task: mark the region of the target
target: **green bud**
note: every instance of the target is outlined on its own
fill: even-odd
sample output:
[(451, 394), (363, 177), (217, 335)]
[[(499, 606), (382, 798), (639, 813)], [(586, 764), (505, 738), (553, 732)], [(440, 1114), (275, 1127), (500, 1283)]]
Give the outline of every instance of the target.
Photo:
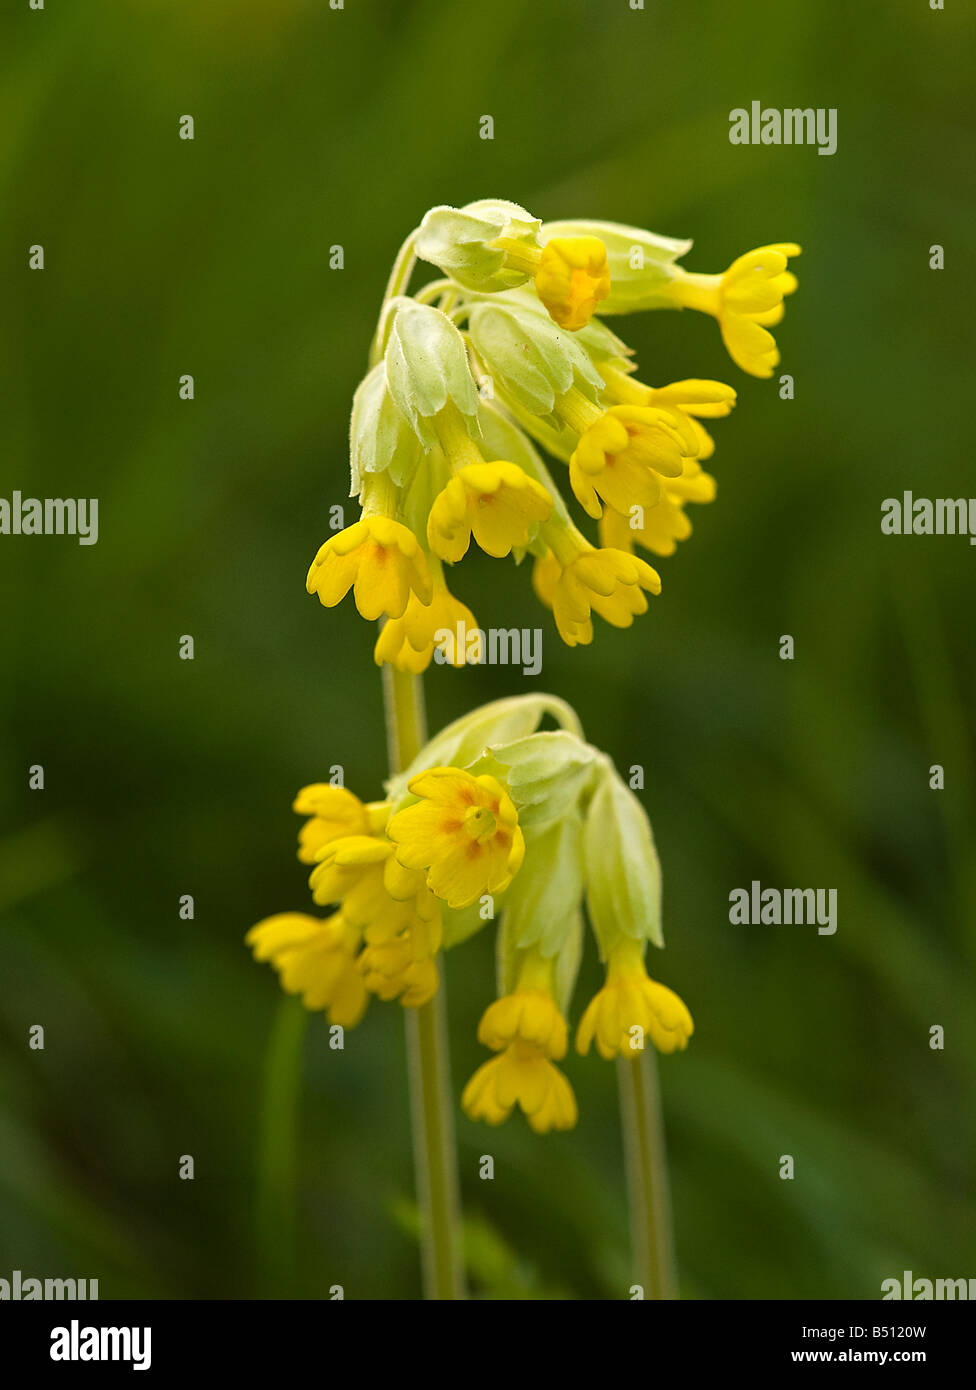
[(435, 265), (467, 289), (490, 292), (504, 290), (523, 283), (529, 278), (527, 270), (507, 264), (507, 246), (494, 244), (500, 240), (511, 248), (524, 248), (527, 253), (538, 251), (541, 222), (517, 204), (501, 200), (479, 200), (459, 209), (446, 206), (435, 207), (426, 214), (418, 230), (414, 246), (417, 256)]
[(664, 946), (661, 928), (661, 875), (651, 825), (639, 801), (619, 777), (608, 759), (601, 766), (602, 774), (588, 807), (584, 830), (584, 868), (587, 884), (587, 909), (604, 960), (622, 935)]
[(600, 315), (622, 314), (640, 310), (673, 306), (665, 288), (676, 276), (675, 261), (691, 250), (692, 242), (663, 237), (642, 229), (609, 222), (571, 220), (544, 224), (542, 231), (543, 242), (558, 237), (590, 235), (600, 238), (606, 246), (611, 279), (610, 295), (600, 303)]
[(517, 303), (484, 301), (472, 305), (469, 313), (468, 332), (473, 345), (501, 390), (533, 415), (552, 416), (557, 398), (563, 395), (575, 384), (590, 399), (596, 401), (604, 387), (604, 382), (574, 334), (561, 329), (546, 315), (524, 310)]
[(438, 442), (432, 419), (451, 401), (477, 432), (478, 394), (469, 369), (464, 341), (455, 325), (438, 309), (403, 298), (391, 301), (395, 309), (385, 353), (385, 374), (390, 395), (428, 452)]
[(360, 496), (365, 475), (387, 472), (398, 487), (407, 487), (424, 454), (415, 433), (391, 397), (387, 386), (385, 370), (382, 362), (370, 371), (355, 393), (350, 423), (351, 496)]

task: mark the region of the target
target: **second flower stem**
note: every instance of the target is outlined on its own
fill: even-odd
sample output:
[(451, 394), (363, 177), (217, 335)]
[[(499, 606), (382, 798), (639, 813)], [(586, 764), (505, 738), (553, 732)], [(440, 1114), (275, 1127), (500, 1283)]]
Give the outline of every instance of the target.
[[(422, 1007), (405, 1009), (408, 1070), (425, 1298), (437, 1300), (453, 1300), (465, 1298), (461, 1241), (457, 1168), (446, 1034), (446, 1000), (442, 961), (440, 985), (433, 999)], [(400, 772), (412, 762), (426, 740), (422, 679), (383, 665), (383, 685), (391, 772)]]
[(666, 1148), (658, 1079), (656, 1054), (648, 1048), (636, 1059), (623, 1058), (617, 1062), (631, 1227), (632, 1253), (636, 1282), (642, 1286), (645, 1299), (669, 1300), (677, 1298)]

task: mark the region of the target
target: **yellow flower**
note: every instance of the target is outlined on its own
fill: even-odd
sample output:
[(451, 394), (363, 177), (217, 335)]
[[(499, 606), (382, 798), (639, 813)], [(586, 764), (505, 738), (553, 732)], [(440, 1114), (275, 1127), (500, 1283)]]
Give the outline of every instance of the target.
[(756, 377), (770, 377), (780, 359), (775, 340), (768, 328), (779, 323), (784, 315), (784, 297), (794, 292), (799, 282), (787, 268), (789, 258), (800, 255), (800, 247), (792, 243), (777, 243), (753, 250), (740, 257), (721, 275), (701, 275), (680, 270), (668, 286), (668, 294), (676, 307), (690, 307), (710, 314), (718, 319), (723, 340), (730, 355), (740, 368)]
[(302, 994), (305, 1007), (311, 1010), (326, 1009), (331, 1023), (352, 1028), (360, 1021), (368, 1002), (368, 993), (355, 959), (361, 935), (339, 912), (324, 921), (301, 913), (284, 913), (267, 918), (249, 930), (245, 939), (258, 961), (270, 961), (279, 974), (281, 984), (287, 993)]
[(589, 1004), (579, 1025), (576, 1042), (577, 1051), (586, 1054), (594, 1038), (600, 1055), (608, 1060), (616, 1056), (635, 1059), (643, 1048), (645, 1036), (649, 1036), (659, 1051), (668, 1053), (685, 1048), (694, 1028), (690, 1013), (678, 995), (647, 975), (643, 959), (644, 943), (624, 937), (619, 946), (610, 953), (606, 983)]
[(369, 834), (371, 814), (369, 809), (350, 791), (343, 787), (320, 783), (310, 785), (300, 790), (291, 807), (298, 814), (310, 818), (299, 832), (299, 859), (306, 863), (316, 863), (318, 851), (331, 841), (344, 836)]
[(660, 575), (643, 560), (617, 549), (595, 549), (577, 533), (567, 532), (560, 536), (554, 531), (545, 536), (553, 548), (537, 560), (533, 572), (533, 584), (540, 601), (552, 609), (561, 639), (569, 646), (588, 645), (593, 639), (592, 610), (613, 626), (624, 628), (631, 625), (634, 617), (646, 611), (648, 605), (643, 591), (659, 594), (661, 589)]
[[(320, 905), (341, 903), (344, 917), (374, 940), (392, 937), (410, 925), (416, 912), (416, 895), (394, 898), (386, 887), (386, 865), (394, 850), (389, 840), (364, 836), (349, 836), (329, 842), (319, 852), (319, 861), (309, 880), (315, 902)], [(422, 876), (416, 876), (417, 887), (424, 888)]]
[(692, 533), (692, 525), (684, 510), (686, 502), (706, 503), (714, 500), (716, 490), (714, 478), (702, 469), (696, 460), (687, 460), (683, 477), (667, 481), (658, 504), (642, 512), (640, 525), (635, 526), (631, 515), (623, 515), (610, 508), (606, 508), (599, 524), (600, 541), (603, 546), (631, 552), (635, 542), (656, 555), (666, 556), (675, 553), (677, 542), (686, 539)]
[(427, 869), (427, 886), (453, 909), (468, 906), (485, 893), (499, 893), (508, 886), (521, 864), (525, 846), (515, 806), (502, 784), (489, 775), (477, 776), (452, 767), (437, 767), (415, 775), (408, 784), (409, 791), (421, 800), (392, 816), (387, 833), (396, 846), (397, 862), (406, 869)]
[(579, 1116), (576, 1101), (570, 1082), (537, 1045), (519, 1039), (510, 1044), (502, 1053), (483, 1064), (467, 1083), (462, 1095), (462, 1107), (470, 1118), (496, 1125), (506, 1120), (517, 1102), (536, 1133), (573, 1128)]
[(535, 291), (552, 318), (560, 327), (573, 331), (583, 328), (595, 313), (598, 303), (610, 293), (610, 276), (605, 245), (600, 239), (592, 236), (553, 238), (543, 248), (535, 275)]
[(661, 494), (661, 478), (680, 477), (686, 458), (694, 456), (698, 448), (698, 439), (689, 421), (682, 422), (678, 413), (649, 406), (618, 405), (611, 407), (583, 432), (570, 460), (570, 482), (577, 499), (590, 516), (599, 518), (602, 511), (600, 498), (618, 511), (626, 512), (631, 505), (654, 506)]
[(449, 632), (454, 640), (445, 646), (446, 658), (450, 664), (461, 667), (468, 661), (475, 665), (482, 659), (482, 642), (476, 619), (470, 610), (447, 589), (438, 561), (431, 565), (433, 589), (431, 603), (424, 604), (412, 593), (402, 617), (387, 620), (374, 647), (374, 659), (377, 665), (389, 663), (399, 670), (419, 674), (426, 670), (433, 656), (438, 634)]
[(434, 960), (428, 956), (415, 959), (414, 948), (409, 933), (390, 941), (366, 947), (357, 959), (367, 990), (386, 1002), (398, 998), (404, 1007), (418, 1007), (428, 1002), (435, 995), (439, 982), (438, 970)]
[(732, 387), (717, 381), (705, 379), (686, 379), (655, 388), (636, 380), (627, 372), (612, 364), (601, 363), (598, 368), (607, 385), (606, 398), (617, 404), (634, 404), (662, 408), (671, 415), (674, 423), (681, 431), (690, 424), (697, 446), (696, 455), (699, 460), (708, 459), (714, 453), (715, 442), (700, 421), (704, 418), (722, 418), (728, 415), (736, 403), (737, 393)]
[(479, 1024), (478, 1039), (484, 1045), (496, 1051), (501, 1050), (517, 1039), (538, 1046), (546, 1056), (557, 1060), (566, 1055), (568, 1034), (567, 1025), (551, 993), (541, 988), (524, 987), (520, 985), (515, 991), (495, 1001), (486, 1010)]
[(356, 606), (363, 618), (374, 620), (384, 614), (396, 619), (404, 613), (411, 592), (425, 605), (432, 597), (432, 585), (425, 558), (416, 537), (407, 527), (388, 516), (372, 515), (361, 519), (325, 542), (318, 552), (307, 576), (306, 587), (309, 594), (316, 593), (324, 607), (336, 606), (352, 587)]
[(472, 534), (479, 547), (492, 557), (501, 558), (510, 554), (513, 547), (525, 547), (529, 542), (534, 524), (547, 519), (552, 512), (552, 500), (545, 488), (527, 475), (520, 467), (506, 460), (467, 465), (459, 469), (433, 502), (427, 522), (427, 539), (432, 550), (442, 559), (453, 563), (459, 561), (469, 548)]

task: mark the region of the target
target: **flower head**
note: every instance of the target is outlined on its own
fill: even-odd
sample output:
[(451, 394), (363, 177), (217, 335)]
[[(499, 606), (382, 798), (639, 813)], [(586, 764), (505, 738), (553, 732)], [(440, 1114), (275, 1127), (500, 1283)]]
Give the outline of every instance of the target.
[(757, 377), (770, 377), (780, 358), (775, 340), (768, 329), (780, 322), (784, 314), (784, 298), (796, 290), (798, 282), (794, 274), (787, 269), (789, 259), (799, 255), (801, 248), (793, 243), (776, 243), (759, 248), (742, 255), (721, 275), (700, 275), (681, 271), (669, 287), (671, 299), (679, 307), (691, 307), (711, 314), (718, 319), (723, 341), (730, 356), (743, 370)]
[(535, 276), (535, 286), (539, 299), (559, 326), (571, 331), (579, 330), (589, 322), (598, 305), (610, 293), (610, 275), (605, 244), (596, 236), (554, 237), (543, 248)]
[(407, 788), (419, 801), (392, 816), (387, 833), (396, 846), (398, 864), (409, 869), (426, 869), (428, 888), (452, 908), (467, 907), (483, 894), (504, 891), (521, 865), (525, 844), (514, 803), (502, 785), (491, 775), (476, 776), (455, 767), (435, 767), (412, 777)]
[(336, 606), (352, 587), (356, 606), (362, 617), (372, 620), (384, 615), (396, 619), (404, 613), (411, 591), (424, 605), (431, 601), (432, 585), (425, 558), (416, 537), (405, 525), (385, 515), (365, 516), (321, 545), (308, 573), (306, 587), (309, 594), (316, 593), (325, 607)]
[(606, 983), (589, 1004), (579, 1025), (576, 1043), (578, 1052), (585, 1054), (594, 1040), (601, 1056), (608, 1060), (614, 1057), (636, 1058), (643, 1048), (645, 1036), (649, 1036), (659, 1051), (666, 1053), (684, 1049), (694, 1029), (690, 1013), (679, 996), (647, 975), (643, 959), (644, 943), (623, 937), (620, 943), (610, 956)]
[(269, 961), (278, 972), (282, 987), (287, 993), (302, 994), (304, 1006), (311, 1010), (327, 1009), (330, 1023), (348, 1027), (356, 1026), (365, 1011), (368, 1001), (367, 989), (356, 963), (356, 955), (361, 939), (360, 932), (339, 913), (323, 920), (299, 913), (283, 913), (265, 919), (250, 930), (245, 938), (257, 961)]
[(459, 469), (433, 502), (427, 524), (427, 538), (431, 549), (442, 559), (453, 563), (461, 559), (468, 549), (472, 537), (488, 555), (499, 558), (509, 555), (514, 547), (527, 547), (535, 523), (547, 520), (554, 504), (546, 489), (515, 464), (505, 461), (470, 464)]

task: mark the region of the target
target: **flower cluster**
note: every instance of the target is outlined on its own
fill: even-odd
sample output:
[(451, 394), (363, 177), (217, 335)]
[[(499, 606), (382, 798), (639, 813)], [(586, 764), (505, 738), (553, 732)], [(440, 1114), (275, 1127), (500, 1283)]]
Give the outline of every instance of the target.
[[(682, 999), (647, 974), (644, 958), (648, 942), (661, 947), (660, 873), (649, 822), (639, 802), (603, 753), (584, 741), (574, 711), (552, 696), (524, 696), (493, 702), (451, 724), (427, 744), (410, 767), (389, 781), (385, 800), (366, 804), (345, 788), (317, 783), (301, 791), (293, 806), (305, 819), (299, 837), (299, 859), (312, 867), (309, 883), (315, 904), (334, 908), (331, 915), (278, 914), (253, 927), (246, 938), (257, 959), (272, 962), (286, 991), (301, 995), (308, 1009), (325, 1010), (331, 1023), (351, 1027), (360, 1021), (371, 995), (415, 1008), (429, 1001), (438, 987), (437, 952), (461, 945), (497, 917), (500, 993), (481, 1018), (478, 1039), (495, 1054), (478, 1069), (463, 1091), (462, 1104), (469, 1117), (497, 1125), (518, 1106), (536, 1132), (570, 1128), (578, 1115), (570, 1080), (557, 1065), (569, 1050), (568, 1012), (583, 949), (584, 907), (606, 970), (605, 984), (584, 1010), (576, 1032), (577, 1051), (636, 1060), (648, 1039), (663, 1053), (685, 1048), (694, 1026)], [(560, 727), (540, 732), (546, 714)]]
[[(655, 308), (691, 308), (715, 316), (731, 358), (747, 373), (768, 378), (780, 358), (771, 332), (797, 282), (786, 266), (800, 248), (788, 242), (766, 246), (738, 258), (723, 275), (695, 274), (677, 264), (692, 245), (619, 224), (577, 221), (543, 224), (514, 203), (485, 199), (462, 208), (434, 207), (403, 246), (380, 317), (370, 370), (355, 394), (350, 429), (352, 492), (361, 505), (361, 518), (323, 543), (308, 572), (307, 589), (331, 608), (351, 590), (361, 615), (385, 620), (374, 651), (375, 661), (417, 674), (426, 668), (446, 632), (462, 638), (440, 648), (455, 664), (481, 659), (476, 618), (446, 585), (445, 566), (455, 566), (473, 544), (494, 558), (534, 556), (533, 586), (568, 646), (592, 642), (594, 613), (613, 626), (628, 627), (662, 588), (658, 573), (636, 550), (667, 557), (693, 529), (685, 508), (714, 499), (716, 483), (703, 466), (715, 448), (704, 422), (728, 415), (736, 401), (735, 389), (718, 381), (689, 379), (653, 387), (638, 379), (631, 349), (602, 320), (606, 317)], [(585, 514), (599, 523), (596, 545), (577, 527), (539, 448), (568, 468), (569, 493)], [(410, 298), (405, 294), (417, 257), (437, 267), (443, 275)]]

